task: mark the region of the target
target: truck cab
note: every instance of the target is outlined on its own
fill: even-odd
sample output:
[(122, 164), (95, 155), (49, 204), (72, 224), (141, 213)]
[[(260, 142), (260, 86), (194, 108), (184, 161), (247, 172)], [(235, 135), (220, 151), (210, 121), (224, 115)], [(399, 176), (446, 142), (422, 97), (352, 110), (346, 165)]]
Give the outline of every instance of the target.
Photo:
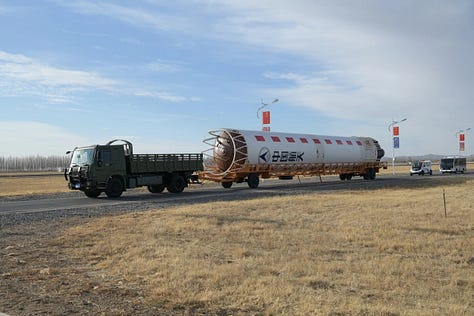
[(89, 146), (85, 147), (78, 147), (73, 150), (70, 165), (65, 171), (66, 180), (68, 180), (68, 185), (70, 189), (83, 191), (89, 197), (98, 197), (104, 190), (108, 196), (117, 195), (119, 190), (124, 191), (126, 187), (126, 180), (124, 176), (127, 172), (126, 156), (131, 154), (132, 150), (131, 144), (127, 142), (125, 144), (115, 145), (110, 144)]
[(410, 176), (414, 174), (422, 175), (427, 174), (432, 175), (432, 165), (430, 160), (417, 160), (411, 163)]

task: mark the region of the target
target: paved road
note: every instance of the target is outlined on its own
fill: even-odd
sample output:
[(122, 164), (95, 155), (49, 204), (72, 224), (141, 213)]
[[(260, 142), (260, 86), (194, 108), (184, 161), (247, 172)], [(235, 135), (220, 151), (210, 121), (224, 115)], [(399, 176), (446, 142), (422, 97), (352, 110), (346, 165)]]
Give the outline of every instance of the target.
[(194, 203), (202, 203), (212, 201), (226, 201), (248, 199), (263, 197), (300, 194), (314, 192), (361, 189), (377, 189), (394, 187), (427, 186), (434, 186), (441, 185), (448, 179), (458, 179), (464, 181), (474, 177), (474, 173), (467, 174), (422, 176), (396, 175), (379, 175), (375, 181), (369, 181), (358, 178), (348, 181), (342, 181), (334, 176), (323, 177), (321, 183), (318, 177), (296, 179), (287, 181), (269, 180), (262, 181), (258, 189), (249, 189), (245, 183), (235, 185), (230, 189), (225, 189), (217, 184), (195, 185), (180, 194), (163, 193), (159, 194), (152, 194), (142, 190), (132, 190), (125, 192), (120, 199), (108, 199), (104, 194), (96, 199), (87, 198), (81, 192), (74, 192), (63, 194), (59, 196), (49, 195), (16, 200), (0, 200), (0, 215), (27, 213), (34, 213), (61, 210), (95, 208), (115, 206), (129, 207), (137, 210), (141, 204), (156, 205), (162, 207), (172, 205)]

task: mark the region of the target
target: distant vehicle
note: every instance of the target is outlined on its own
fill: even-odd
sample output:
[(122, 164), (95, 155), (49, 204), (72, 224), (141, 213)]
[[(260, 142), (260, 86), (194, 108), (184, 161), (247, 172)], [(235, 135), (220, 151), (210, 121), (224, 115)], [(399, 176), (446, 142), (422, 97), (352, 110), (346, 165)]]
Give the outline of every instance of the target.
[(446, 173), (459, 173), (457, 172), (463, 173), (467, 170), (466, 163), (466, 158), (454, 157), (448, 157), (446, 158), (442, 158), (440, 162), (440, 170), (441, 174)]
[(410, 171), (410, 176), (412, 176), (414, 174), (422, 175), (427, 174), (432, 175), (432, 165), (430, 160), (417, 160), (412, 163)]
[[(151, 193), (161, 193), (165, 188), (172, 193), (180, 193), (190, 183), (199, 181), (195, 172), (203, 170), (203, 153), (171, 154), (134, 154), (131, 143), (126, 140), (113, 140), (104, 145), (95, 145), (84, 147), (76, 147), (73, 151), (70, 165), (65, 171), (65, 177), (71, 190), (82, 190), (87, 197), (96, 198), (103, 192), (109, 197), (117, 198), (127, 189), (146, 186)], [(113, 144), (118, 141), (122, 141), (124, 144)]]

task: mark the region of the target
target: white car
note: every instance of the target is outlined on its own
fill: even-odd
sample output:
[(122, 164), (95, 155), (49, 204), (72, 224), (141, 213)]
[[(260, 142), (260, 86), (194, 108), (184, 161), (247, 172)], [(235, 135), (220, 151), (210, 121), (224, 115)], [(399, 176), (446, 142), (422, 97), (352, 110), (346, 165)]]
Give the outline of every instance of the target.
[(414, 173), (415, 174), (421, 175), (428, 174), (432, 175), (432, 170), (431, 161), (427, 160), (422, 161), (416, 160), (418, 161), (414, 161), (411, 165), (410, 174), (411, 177)]

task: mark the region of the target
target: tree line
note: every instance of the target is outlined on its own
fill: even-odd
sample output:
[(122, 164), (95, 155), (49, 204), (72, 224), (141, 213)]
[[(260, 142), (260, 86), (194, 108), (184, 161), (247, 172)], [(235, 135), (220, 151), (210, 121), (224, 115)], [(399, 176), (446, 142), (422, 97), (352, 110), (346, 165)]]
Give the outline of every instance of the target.
[(0, 156), (0, 172), (14, 172), (37, 171), (59, 171), (64, 169), (69, 163), (70, 157), (57, 155), (43, 156), (38, 155), (34, 156), (18, 157), (4, 157)]

